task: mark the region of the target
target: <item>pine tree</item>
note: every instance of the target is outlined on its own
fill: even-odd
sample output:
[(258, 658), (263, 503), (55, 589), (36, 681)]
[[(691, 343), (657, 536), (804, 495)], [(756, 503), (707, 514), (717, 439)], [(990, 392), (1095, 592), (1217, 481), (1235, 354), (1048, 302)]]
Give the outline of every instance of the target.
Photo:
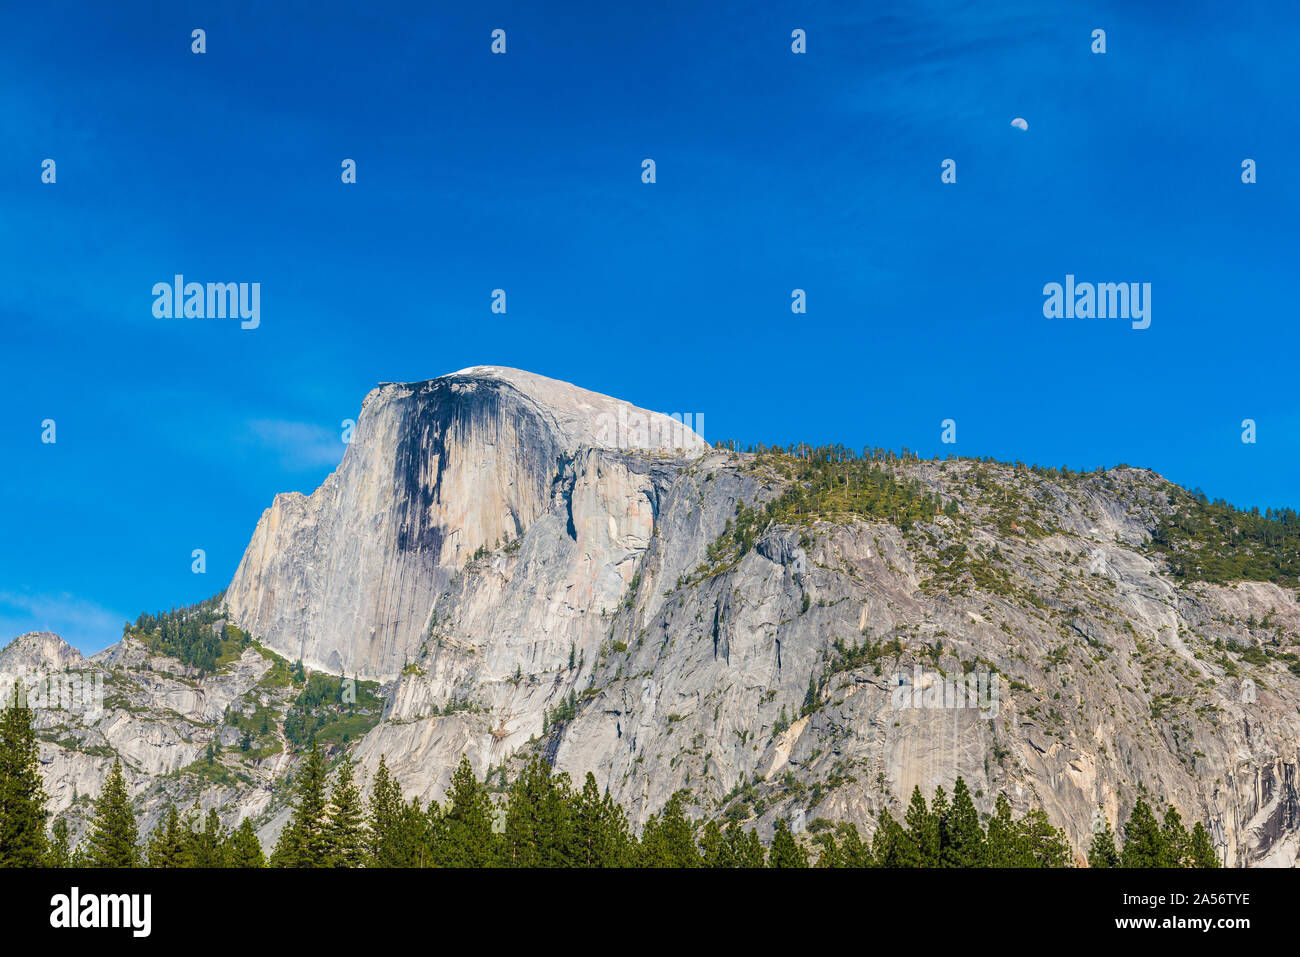
[(935, 815), (927, 807), (919, 785), (914, 787), (910, 803), (904, 818), (908, 834), (917, 851), (919, 860), (916, 866), (925, 867), (937, 867), (940, 863), (940, 854), (939, 823)]
[(47, 844), (46, 866), (52, 868), (65, 868), (71, 866), (73, 856), (70, 846), (70, 838), (69, 827), (65, 818), (59, 816), (53, 825), (51, 841)]
[(1165, 867), (1192, 867), (1191, 839), (1182, 822), (1181, 816), (1173, 805), (1168, 805), (1163, 819), (1161, 831), (1166, 847)]
[(810, 674), (810, 680), (801, 709), (801, 715), (807, 715), (812, 713), (817, 709), (819, 697), (819, 691), (816, 680), (815, 675)]
[[(188, 851), (190, 866), (198, 868), (222, 868), (228, 866), (227, 836), (217, 811), (213, 807), (203, 817), (203, 825), (192, 829), (189, 836)], [(199, 809), (197, 803), (189, 820), (197, 822)]]
[(832, 830), (817, 834), (813, 839), (813, 843), (819, 848), (815, 866), (819, 869), (837, 869), (846, 867), (843, 855)]
[(752, 830), (746, 831), (737, 821), (731, 820), (725, 830), (725, 836), (732, 867), (743, 868), (761, 868), (765, 866), (765, 851), (756, 831)]
[(921, 857), (916, 845), (908, 831), (903, 828), (887, 809), (882, 808), (878, 814), (877, 825), (872, 844), (872, 855), (880, 867), (889, 868), (912, 868), (921, 866)]
[(840, 838), (838, 849), (839, 866), (847, 868), (864, 868), (876, 866), (870, 847), (861, 837), (856, 826), (851, 822), (837, 825), (836, 832)]
[(784, 819), (777, 819), (774, 836), (767, 862), (768, 868), (808, 868), (808, 856), (806, 850), (799, 845), (790, 832)]
[(699, 848), (703, 866), (709, 868), (729, 868), (734, 866), (733, 856), (719, 824), (716, 820), (710, 819), (704, 826), (699, 843)]
[(1104, 829), (1095, 831), (1088, 852), (1088, 863), (1090, 868), (1117, 868), (1120, 863), (1120, 857), (1117, 849), (1115, 835), (1107, 818)]
[(230, 836), (228, 843), (228, 859), (227, 866), (235, 868), (260, 868), (267, 865), (260, 842), (253, 827), (251, 819), (245, 818)]
[(1121, 866), (1128, 868), (1157, 868), (1167, 866), (1168, 850), (1164, 836), (1156, 819), (1144, 799), (1138, 798), (1128, 821), (1124, 827), (1124, 841), (1121, 853)]
[(995, 809), (987, 824), (986, 858), (987, 866), (998, 868), (1027, 866), (1018, 837), (1016, 822), (1012, 818), (1010, 803), (1004, 794), (1000, 794), (995, 802)]
[(138, 832), (120, 761), (115, 759), (113, 767), (94, 806), (94, 815), (90, 825), (87, 856), (89, 866), (100, 868), (127, 868), (137, 866), (139, 861)]
[(178, 868), (190, 866), (188, 855), (188, 844), (189, 834), (183, 827), (177, 809), (173, 804), (169, 804), (166, 814), (155, 826), (148, 840), (145, 854), (148, 867), (157, 869), (166, 868)]
[(946, 791), (941, 785), (937, 785), (930, 803), (930, 814), (934, 821), (935, 832), (938, 838), (938, 844), (941, 858), (942, 846), (942, 837), (945, 823), (949, 816), (951, 809)]
[(951, 807), (941, 821), (941, 864), (945, 867), (964, 868), (985, 866), (985, 835), (968, 788), (963, 778), (959, 777), (955, 783)]
[(1190, 858), (1190, 866), (1198, 868), (1219, 868), (1221, 864), (1213, 846), (1209, 835), (1203, 824), (1198, 821), (1195, 825), (1191, 833), (1189, 854)]
[(362, 866), (365, 856), (366, 836), (364, 832), (364, 815), (361, 794), (354, 782), (351, 762), (345, 759), (340, 768), (330, 802), (324, 836), (325, 852), (325, 866), (353, 868)]
[(652, 816), (647, 822), (643, 831), (639, 855), (639, 866), (657, 868), (688, 868), (699, 867), (702, 863), (694, 841), (693, 826), (684, 813), (684, 796), (681, 791), (672, 795), (658, 816)]
[(327, 805), (326, 788), (328, 771), (324, 755), (318, 745), (313, 742), (294, 783), (296, 798), (294, 814), (281, 833), (271, 857), (271, 865), (279, 867), (326, 867), (326, 845), (325, 830)]
[(632, 840), (629, 826), (623, 810), (607, 793), (602, 797), (593, 774), (588, 771), (581, 793), (577, 796), (574, 814), (574, 862), (577, 866), (607, 868), (628, 866)]
[(430, 805), (430, 862), (436, 866), (481, 868), (497, 866), (499, 861), (499, 837), (493, 830), (493, 812), (491, 799), (485, 786), (477, 780), (466, 757), (464, 755), (453, 775), (447, 804), (439, 814), (435, 802)]
[(512, 784), (509, 792), (503, 839), (503, 862), (509, 867), (563, 867), (572, 864), (571, 857), (577, 855), (572, 814), (572, 796), (567, 775), (552, 776), (550, 768), (540, 756), (534, 756)]
[(405, 804), (400, 787), (387, 768), (385, 759), (382, 755), (375, 776), (368, 809), (368, 867), (418, 867), (424, 850), (426, 822), (417, 802), (413, 799), (410, 805)]
[(38, 867), (43, 862), (46, 852), (46, 800), (39, 765), (39, 749), (33, 725), (33, 713), (27, 705), (20, 681), (12, 692), (13, 700), (0, 714), (0, 867)]
[(392, 862), (395, 830), (404, 808), (404, 803), (400, 787), (387, 767), (385, 755), (381, 754), (380, 761), (376, 771), (367, 808), (367, 865), (373, 867), (399, 866)]
[(1018, 842), (1020, 846), (1019, 858), (1022, 866), (1059, 868), (1067, 866), (1071, 860), (1071, 848), (1064, 833), (1051, 825), (1045, 811), (1036, 807), (1017, 822)]
[(424, 842), (419, 855), (419, 867), (441, 867), (440, 857), (447, 839), (448, 827), (445, 817), (445, 809), (435, 800), (430, 800), (424, 818), (422, 829), (424, 836)]

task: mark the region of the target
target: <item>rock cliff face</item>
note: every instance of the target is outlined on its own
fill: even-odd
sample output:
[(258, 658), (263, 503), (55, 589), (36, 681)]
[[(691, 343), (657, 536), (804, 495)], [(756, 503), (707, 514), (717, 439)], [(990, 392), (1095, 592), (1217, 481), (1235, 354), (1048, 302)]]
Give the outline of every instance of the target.
[(428, 632), (433, 603), (456, 571), (477, 552), (515, 543), (552, 503), (552, 484), (580, 448), (633, 445), (645, 450), (705, 447), (700, 436), (673, 420), (573, 386), (517, 370), (477, 367), (422, 383), (382, 385), (367, 396), (341, 465), (313, 495), (280, 494), (262, 517), (226, 595), (232, 618), (279, 653), (331, 671), (382, 679), (395, 677)]
[(269, 783), (288, 766), (288, 756), (247, 770), (243, 779), (255, 788), (220, 789), (204, 788), (178, 778), (178, 773), (196, 763), (212, 739), (233, 745), (232, 735), (222, 732), (228, 710), (254, 689), (270, 667), (270, 661), (251, 649), (220, 672), (200, 680), (177, 661), (152, 655), (137, 643), (127, 639), (87, 659), (50, 632), (21, 635), (0, 652), (0, 696), (7, 696), (19, 682), (33, 711), (49, 811), (69, 818), (75, 838), (82, 832), (93, 796), (98, 794), (116, 758), (121, 759), (146, 831), (161, 814), (166, 800), (220, 807), (231, 825), (260, 812), (273, 797)]
[[(1153, 474), (1123, 468), (1066, 488), (1000, 467), (991, 471), (999, 487), (1017, 489), (1050, 510), (1051, 532), (1035, 539), (998, 532), (965, 462), (909, 464), (900, 468), (927, 486), (958, 498), (966, 514), (961, 523), (944, 517), (913, 531), (857, 520), (771, 528), (736, 564), (710, 575), (706, 553), (743, 502), (765, 501), (778, 485), (745, 457), (716, 452), (657, 462), (592, 449), (565, 469), (553, 508), (530, 527), (518, 549), (469, 562), (438, 600), (432, 632), (412, 671), (397, 682), (388, 716), (356, 750), (363, 767), (373, 769), (382, 753), (408, 788), (426, 799), (441, 796), (455, 761), (466, 752), (480, 774), (507, 764), (516, 749), (544, 748), (557, 767), (578, 778), (589, 771), (642, 822), (679, 789), (688, 789), (702, 814), (737, 813), (769, 837), (776, 818), (852, 820), (869, 830), (882, 804), (899, 814), (914, 785), (928, 793), (963, 776), (985, 810), (1004, 791), (1019, 811), (1040, 805), (1083, 852), (1099, 805), (1112, 822), (1125, 819), (1141, 787), (1172, 800), (1188, 818), (1211, 821), (1231, 863), (1295, 864), (1300, 833), (1295, 775), (1300, 752), (1300, 683), (1280, 662), (1235, 671), (1219, 647), (1243, 650), (1271, 642), (1295, 650), (1300, 621), (1295, 592), (1269, 584), (1175, 587), (1141, 548), (1169, 487)], [(1001, 679), (991, 707), (932, 707), (929, 697), (898, 697), (899, 681), (920, 691), (990, 665)], [(993, 591), (967, 579), (937, 585), (941, 552), (958, 542), (995, 559), (1008, 584)], [(896, 641), (895, 651), (859, 663), (836, 648)], [(577, 714), (550, 725), (572, 694)], [(473, 703), (472, 712), (446, 714), (455, 702)]]
[[(340, 468), (311, 496), (278, 496), (259, 524), (224, 601), (229, 619), (290, 661), (386, 681), (383, 721), (345, 748), (368, 776), (383, 755), (409, 794), (440, 799), (462, 753), (480, 774), (511, 770), (536, 750), (579, 780), (589, 770), (641, 823), (683, 788), (697, 814), (734, 816), (769, 838), (776, 820), (850, 819), (869, 832), (882, 805), (899, 814), (910, 793), (965, 779), (983, 812), (1004, 792), (1019, 812), (1040, 805), (1083, 852), (1099, 806), (1113, 824), (1124, 819), (1142, 789), (1173, 802), (1188, 819), (1206, 820), (1229, 863), (1294, 866), (1300, 846), (1300, 678), (1286, 664), (1300, 648), (1297, 589), (1268, 583), (1180, 583), (1148, 544), (1177, 489), (1151, 472), (1127, 468), (1067, 477), (967, 460), (883, 460), (882, 471), (948, 507), (917, 522), (893, 523), (849, 513), (762, 524), (746, 547), (724, 548), (745, 509), (777, 499), (793, 482), (770, 458), (710, 449), (693, 431), (610, 399), (514, 370), (480, 368), (413, 385), (383, 385), (368, 396)], [(139, 673), (141, 650), (112, 648), (91, 663), (119, 680), (129, 701), (79, 755), (48, 742), (51, 774), (85, 794), (114, 752), (125, 755), (146, 808), (181, 786), (149, 777), (196, 760), (210, 737), (228, 740), (224, 706), (287, 708), (252, 650), (230, 668), (196, 681)], [(265, 758), (231, 778), (187, 792), (224, 809), (229, 824), (252, 815), (270, 841), (282, 821), (287, 753)], [(23, 655), (67, 656), (47, 638), (22, 638)], [(970, 702), (956, 697), (957, 680), (984, 680)]]

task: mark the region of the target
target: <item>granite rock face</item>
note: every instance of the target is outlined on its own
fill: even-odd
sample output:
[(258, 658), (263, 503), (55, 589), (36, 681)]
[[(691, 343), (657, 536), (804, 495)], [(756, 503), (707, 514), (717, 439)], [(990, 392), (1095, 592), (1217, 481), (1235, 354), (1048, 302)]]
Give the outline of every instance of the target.
[(74, 838), (83, 832), (92, 798), (98, 794), (115, 760), (120, 759), (145, 831), (164, 813), (166, 800), (220, 807), (231, 825), (258, 811), (270, 800), (272, 773), (289, 767), (286, 759), (278, 770), (268, 761), (264, 776), (268, 787), (230, 792), (232, 800), (220, 804), (216, 794), (189, 787), (175, 775), (199, 760), (210, 740), (219, 735), (228, 710), (255, 689), (271, 663), (252, 649), (218, 673), (201, 678), (175, 660), (155, 655), (129, 638), (87, 659), (52, 633), (31, 633), (18, 637), (0, 652), (0, 696), (6, 698), (20, 681), (27, 705), (32, 708), (50, 813), (68, 817)]
[[(368, 395), (340, 467), (312, 496), (279, 496), (263, 516), (224, 600), (229, 619), (278, 654), (330, 672), (384, 680), (384, 720), (344, 749), (368, 780), (382, 755), (409, 795), (440, 800), (462, 753), (480, 775), (507, 773), (538, 751), (579, 782), (589, 771), (641, 824), (680, 789), (696, 815), (731, 815), (769, 839), (776, 821), (852, 820), (869, 833), (881, 806), (900, 815), (912, 789), (967, 783), (982, 812), (1003, 792), (1019, 813), (1038, 805), (1083, 853), (1099, 811), (1115, 826), (1143, 790), (1174, 803), (1187, 820), (1205, 820), (1229, 864), (1295, 866), (1300, 843), (1300, 681), (1281, 656), (1300, 650), (1300, 606), (1295, 588), (1254, 581), (1221, 585), (1175, 581), (1148, 541), (1170, 506), (1174, 486), (1151, 472), (1126, 467), (1070, 477), (975, 461), (886, 460), (880, 467), (956, 508), (904, 528), (851, 515), (764, 527), (751, 548), (724, 558), (711, 549), (746, 506), (777, 498), (791, 481), (763, 457), (710, 449), (694, 432), (616, 401), (512, 369), (476, 368), (419, 384), (382, 386)], [(82, 793), (102, 777), (109, 752), (123, 754), (147, 808), (181, 793), (155, 776), (197, 758), (232, 700), (285, 708), (289, 699), (259, 681), (265, 659), (250, 650), (234, 667), (188, 682), (170, 666), (142, 669), (142, 649), (117, 645), (89, 662), (124, 684), (125, 699), (80, 754), (50, 752), (50, 774)], [(295, 764), (286, 749), (230, 782), (183, 794), (222, 809), (229, 825), (252, 815), (269, 843), (284, 820), (284, 777)], [(76, 665), (49, 637), (23, 636), (21, 655)], [(974, 681), (969, 699), (957, 696), (957, 681)]]
[[(683, 788), (701, 814), (734, 813), (769, 837), (777, 818), (851, 820), (869, 831), (882, 805), (900, 814), (914, 785), (927, 794), (963, 776), (983, 811), (1004, 791), (1019, 812), (1040, 805), (1083, 853), (1099, 807), (1112, 823), (1126, 819), (1140, 786), (1173, 802), (1188, 820), (1207, 820), (1230, 863), (1294, 865), (1300, 841), (1296, 772), (1300, 753), (1300, 681), (1277, 661), (1232, 673), (1221, 648), (1294, 647), (1300, 634), (1300, 610), (1294, 590), (1263, 583), (1175, 586), (1141, 546), (1164, 503), (1167, 482), (1148, 472), (1121, 468), (1067, 488), (1007, 467), (991, 468), (996, 482), (1026, 492), (1050, 512), (1051, 533), (1039, 538), (998, 531), (971, 484), (969, 463), (909, 463), (899, 470), (961, 501), (969, 526), (941, 517), (906, 534), (891, 525), (852, 521), (772, 528), (733, 566), (709, 575), (705, 554), (741, 501), (762, 503), (778, 486), (745, 457), (718, 452), (653, 463), (593, 450), (564, 472), (553, 508), (531, 527), (517, 550), (470, 562), (438, 600), (435, 628), (412, 673), (399, 678), (388, 716), (359, 746), (356, 757), (371, 770), (383, 753), (405, 786), (425, 799), (441, 797), (455, 762), (465, 752), (481, 775), (539, 747), (577, 780), (590, 771), (641, 823)], [(970, 581), (935, 587), (938, 554), (957, 541), (997, 560), (1012, 586), (992, 593)], [(972, 697), (973, 706), (934, 706), (931, 691), (990, 664), (999, 672), (995, 698)], [(898, 641), (898, 650), (869, 664), (845, 665), (837, 646)], [(547, 724), (572, 695), (578, 700), (574, 718)], [(634, 521), (642, 500), (654, 520), (647, 536)], [(457, 701), (474, 705), (466, 713), (446, 713)]]
[(478, 552), (515, 543), (552, 503), (552, 485), (563, 468), (582, 448), (632, 446), (647, 450), (705, 447), (700, 436), (673, 420), (573, 386), (517, 370), (481, 366), (419, 384), (383, 384), (367, 396), (339, 468), (313, 495), (280, 494), (262, 517), (226, 594), (233, 620), (280, 654), (327, 670), (383, 680), (395, 677), (429, 631), (433, 603), (457, 570)]

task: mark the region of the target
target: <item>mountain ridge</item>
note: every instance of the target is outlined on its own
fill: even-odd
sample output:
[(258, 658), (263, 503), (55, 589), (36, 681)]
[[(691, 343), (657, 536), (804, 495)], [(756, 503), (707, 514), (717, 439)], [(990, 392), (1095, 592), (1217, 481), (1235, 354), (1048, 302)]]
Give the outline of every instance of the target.
[[(1085, 847), (1098, 806), (1115, 823), (1142, 793), (1166, 794), (1191, 819), (1211, 821), (1231, 862), (1293, 865), (1300, 842), (1300, 799), (1297, 792), (1300, 610), (1292, 579), (1221, 584), (1173, 576), (1170, 556), (1193, 573), (1206, 549), (1251, 554), (1255, 540), (1194, 541), (1177, 538), (1179, 516), (1213, 514), (1158, 473), (1123, 466), (1084, 474), (969, 459), (927, 460), (875, 450), (767, 450), (581, 445), (591, 423), (562, 420), (619, 408), (582, 399), (548, 418), (495, 367), (476, 367), (436, 379), (371, 390), (344, 461), (313, 495), (277, 500), (263, 516), (229, 589), (212, 610), (224, 632), (260, 643), (223, 645), (227, 671), (202, 677), (139, 678), (144, 661), (177, 672), (132, 637), (96, 662), (141, 685), (133, 708), (108, 709), (112, 721), (154, 743), (126, 750), (146, 807), (177, 791), (150, 781), (150, 768), (177, 773), (197, 762), (208, 720), (228, 746), (235, 731), (225, 707), (285, 720), (300, 690), (267, 683), (292, 661), (381, 681), (382, 713), (361, 737), (336, 746), (372, 778), (381, 755), (410, 795), (438, 799), (462, 753), (480, 776), (508, 772), (536, 752), (578, 780), (590, 770), (639, 824), (685, 789), (696, 812), (737, 818), (769, 837), (777, 820), (837, 818), (870, 830), (876, 811), (964, 777), (984, 812), (1000, 792), (1019, 810), (1040, 805), (1078, 848)], [(232, 817), (256, 816), (264, 840), (272, 840), (285, 814), (277, 793), (294, 760), (287, 750), (246, 761), (227, 751), (218, 764), (249, 781), (208, 782), (195, 793)], [(896, 680), (977, 674), (1000, 677), (1001, 701), (991, 718), (973, 709), (896, 707)], [(56, 769), (84, 795), (108, 758), (72, 749)], [(123, 734), (88, 734), (88, 748), (125, 749)], [(163, 699), (188, 725), (144, 713)]]

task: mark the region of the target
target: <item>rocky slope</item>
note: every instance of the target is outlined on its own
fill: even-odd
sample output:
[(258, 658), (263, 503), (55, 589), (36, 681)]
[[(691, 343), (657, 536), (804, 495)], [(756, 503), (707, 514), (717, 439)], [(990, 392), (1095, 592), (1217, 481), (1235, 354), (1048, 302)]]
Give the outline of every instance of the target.
[(273, 797), (271, 782), (288, 767), (288, 753), (262, 763), (245, 762), (240, 786), (212, 788), (199, 760), (212, 740), (232, 747), (236, 737), (228, 723), (230, 709), (243, 709), (245, 696), (284, 697), (258, 685), (271, 667), (271, 660), (251, 648), (216, 674), (200, 679), (176, 660), (150, 654), (140, 643), (127, 639), (88, 659), (51, 633), (30, 633), (18, 637), (0, 652), (0, 692), (6, 693), (20, 680), (33, 709), (50, 811), (67, 816), (77, 835), (116, 757), (122, 759), (146, 831), (163, 811), (167, 800), (222, 809), (232, 823), (261, 812)]
[[(415, 385), (383, 385), (368, 396), (341, 466), (312, 496), (280, 495), (263, 516), (225, 598), (225, 615), (260, 642), (211, 676), (186, 678), (174, 662), (142, 670), (144, 651), (127, 643), (83, 664), (103, 671), (119, 696), (91, 728), (46, 727), (42, 754), (60, 808), (97, 787), (112, 752), (124, 755), (146, 809), (178, 794), (224, 810), (229, 824), (252, 815), (270, 841), (284, 818), (282, 778), (292, 765), (287, 751), (251, 758), (227, 748), (222, 781), (193, 770), (211, 737), (231, 738), (228, 706), (266, 710), (282, 719), (298, 689), (265, 681), (277, 654), (319, 669), (383, 680), (384, 720), (341, 746), (370, 774), (383, 754), (409, 794), (439, 798), (461, 753), (483, 774), (509, 769), (537, 749), (578, 779), (589, 770), (641, 822), (682, 788), (698, 814), (736, 816), (769, 837), (775, 820), (851, 819), (868, 830), (882, 804), (898, 812), (915, 784), (927, 793), (964, 777), (984, 812), (1003, 791), (1019, 811), (1038, 805), (1084, 850), (1097, 808), (1122, 821), (1142, 789), (1175, 802), (1185, 817), (1209, 821), (1229, 863), (1294, 866), (1300, 847), (1300, 678), (1294, 665), (1300, 626), (1296, 587), (1257, 582), (1218, 584), (1177, 581), (1149, 540), (1181, 492), (1152, 472), (1128, 468), (1071, 476), (970, 460), (881, 459), (878, 477), (936, 503), (918, 520), (897, 521), (850, 509), (780, 509), (742, 542), (737, 533), (755, 505), (785, 501), (800, 480), (795, 457), (712, 450), (693, 432), (611, 399), (515, 370), (476, 368)], [(942, 698), (941, 683), (968, 674), (996, 682), (997, 696), (978, 707), (906, 707)], [(23, 636), (0, 657), (6, 673), (19, 656), (82, 667), (47, 636)]]

